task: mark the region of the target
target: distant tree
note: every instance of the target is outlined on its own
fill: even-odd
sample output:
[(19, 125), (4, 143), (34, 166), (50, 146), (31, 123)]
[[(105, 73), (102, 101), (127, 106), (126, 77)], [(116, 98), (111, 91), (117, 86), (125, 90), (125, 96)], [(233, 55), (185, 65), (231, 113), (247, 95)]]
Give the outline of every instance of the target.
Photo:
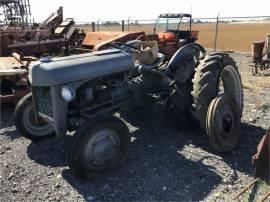
[(102, 25), (105, 26), (118, 26), (121, 24), (119, 22), (113, 21), (105, 21), (107, 22), (103, 22)]
[(140, 26), (140, 22), (139, 24), (138, 20), (135, 20), (135, 22), (131, 22), (130, 25), (136, 26)]

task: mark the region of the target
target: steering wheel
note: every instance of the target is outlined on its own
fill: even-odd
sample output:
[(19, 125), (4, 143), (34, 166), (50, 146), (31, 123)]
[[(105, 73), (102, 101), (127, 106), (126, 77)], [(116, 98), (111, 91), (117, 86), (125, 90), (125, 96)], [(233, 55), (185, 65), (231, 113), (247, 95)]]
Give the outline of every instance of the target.
[(120, 49), (121, 49), (121, 46), (125, 46), (135, 50), (141, 53), (144, 52), (142, 50), (134, 46), (129, 44), (116, 41), (114, 42), (109, 43), (109, 45), (115, 48)]

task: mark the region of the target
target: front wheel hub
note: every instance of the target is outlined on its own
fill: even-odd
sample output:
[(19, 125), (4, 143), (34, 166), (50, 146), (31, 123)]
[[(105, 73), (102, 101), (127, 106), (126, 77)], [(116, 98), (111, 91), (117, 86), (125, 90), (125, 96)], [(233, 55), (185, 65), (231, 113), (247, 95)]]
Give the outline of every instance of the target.
[(83, 161), (86, 165), (88, 167), (92, 169), (99, 169), (107, 167), (117, 159), (119, 155), (120, 151), (120, 139), (118, 135), (114, 130), (108, 129), (102, 129), (104, 130), (97, 131), (92, 137), (88, 139), (88, 142), (85, 147), (83, 151)]

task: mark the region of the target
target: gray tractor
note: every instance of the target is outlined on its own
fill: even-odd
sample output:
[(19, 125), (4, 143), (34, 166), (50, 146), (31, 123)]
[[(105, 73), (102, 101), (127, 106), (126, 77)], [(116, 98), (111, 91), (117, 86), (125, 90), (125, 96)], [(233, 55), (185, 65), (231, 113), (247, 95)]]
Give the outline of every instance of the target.
[(95, 177), (103, 172), (119, 166), (126, 159), (130, 140), (130, 136), (128, 128), (121, 118), (114, 115), (131, 108), (144, 105), (145, 100), (149, 98), (155, 101), (163, 101), (169, 113), (174, 115), (176, 121), (187, 124), (195, 117), (209, 137), (210, 144), (218, 151), (225, 152), (232, 150), (238, 144), (239, 130), (243, 105), (243, 97), (241, 81), (236, 64), (228, 54), (218, 53), (207, 55), (205, 49), (198, 44), (192, 43), (184, 46), (177, 51), (169, 62), (164, 62), (164, 55), (158, 53), (156, 42), (131, 41), (127, 43), (118, 42), (111, 44), (112, 48), (107, 50), (90, 53), (59, 58), (44, 58), (32, 65), (29, 72), (29, 81), (31, 88), (31, 94), (26, 95), (18, 104), (15, 110), (15, 124), (18, 131), (24, 136), (32, 140), (38, 140), (54, 136), (62, 136), (69, 132), (76, 131), (69, 152), (69, 165), (74, 174), (85, 179)]

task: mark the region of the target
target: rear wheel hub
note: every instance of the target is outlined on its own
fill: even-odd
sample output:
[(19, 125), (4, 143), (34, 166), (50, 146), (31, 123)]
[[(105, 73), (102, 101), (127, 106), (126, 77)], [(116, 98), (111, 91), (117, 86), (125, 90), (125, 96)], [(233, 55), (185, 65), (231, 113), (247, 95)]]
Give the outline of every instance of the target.
[(237, 145), (239, 138), (240, 132), (239, 134), (240, 122), (241, 122), (240, 117), (240, 113), (234, 100), (229, 98), (227, 95), (223, 94), (218, 96), (217, 98), (213, 99), (209, 106), (207, 115), (206, 128), (210, 143), (213, 148), (218, 151), (222, 152), (226, 152), (231, 150)]

